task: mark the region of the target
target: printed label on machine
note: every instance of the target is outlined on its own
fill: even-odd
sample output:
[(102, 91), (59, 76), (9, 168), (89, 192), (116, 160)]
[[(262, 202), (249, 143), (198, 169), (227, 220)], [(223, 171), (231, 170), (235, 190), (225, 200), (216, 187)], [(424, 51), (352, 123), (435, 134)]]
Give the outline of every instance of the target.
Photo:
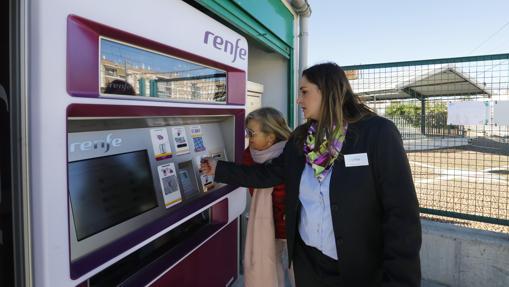
[(179, 155), (189, 153), (189, 145), (187, 141), (185, 129), (184, 127), (173, 127), (172, 130), (172, 135), (173, 141), (175, 145), (176, 150), (176, 154)]
[(197, 152), (201, 152), (206, 150), (203, 140), (202, 134), (201, 131), (201, 126), (197, 125), (198, 126), (191, 126), (191, 137), (193, 141), (194, 147), (194, 151)]
[(164, 165), (158, 166), (158, 171), (163, 195), (166, 208), (168, 208), (182, 201), (182, 197), (179, 186), (175, 166), (172, 162)]
[(150, 131), (154, 154), (157, 161), (167, 159), (172, 157), (172, 153), (166, 128), (159, 128), (157, 129), (151, 129)]
[[(199, 170), (200, 180), (203, 190), (203, 192), (206, 192), (210, 190), (214, 187), (214, 178), (215, 177), (204, 174), (201, 170)], [(195, 158), (196, 164), (196, 166), (200, 166), (201, 164), (202, 158), (210, 157), (208, 156), (210, 155), (205, 155), (203, 156), (199, 156)]]

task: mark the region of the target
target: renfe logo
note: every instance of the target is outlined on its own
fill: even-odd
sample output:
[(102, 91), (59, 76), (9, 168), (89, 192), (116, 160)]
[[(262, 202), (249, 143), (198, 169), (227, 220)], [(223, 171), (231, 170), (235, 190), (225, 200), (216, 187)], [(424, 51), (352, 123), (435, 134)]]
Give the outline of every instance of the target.
[(100, 139), (102, 140), (87, 141), (71, 143), (70, 146), (70, 152), (75, 152), (77, 146), (80, 151), (100, 150), (103, 150), (104, 152), (105, 153), (109, 151), (111, 147), (119, 147), (122, 142), (122, 138), (112, 138), (113, 135), (111, 133), (107, 135), (105, 140)]
[(238, 57), (243, 60), (246, 60), (247, 50), (238, 46), (241, 39), (237, 39), (234, 46), (232, 42), (225, 40), (220, 36), (213, 33), (207, 30), (204, 35), (204, 43), (209, 45), (209, 39), (212, 39), (212, 44), (216, 49), (221, 50), (228, 54), (233, 55), (233, 59), (232, 63), (236, 61), (238, 55)]

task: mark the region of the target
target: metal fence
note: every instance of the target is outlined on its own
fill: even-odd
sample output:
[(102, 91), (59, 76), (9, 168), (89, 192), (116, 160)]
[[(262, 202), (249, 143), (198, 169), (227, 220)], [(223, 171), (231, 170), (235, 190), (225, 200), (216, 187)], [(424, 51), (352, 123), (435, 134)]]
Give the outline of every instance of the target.
[[(392, 120), (400, 130), (411, 167), (422, 213), (443, 216), (449, 218), (495, 224), (503, 227), (502, 232), (509, 232), (509, 123), (494, 120), (496, 113), (503, 113), (505, 109), (496, 109), (495, 106), (509, 100), (509, 54), (495, 55), (380, 64), (349, 66), (344, 68), (355, 92), (361, 96), (377, 113)], [(473, 125), (467, 122), (479, 114), (478, 110), (474, 110), (471, 115), (466, 112), (467, 124), (452, 122), (451, 105), (466, 102), (477, 104), (482, 103), (486, 108), (485, 121)]]

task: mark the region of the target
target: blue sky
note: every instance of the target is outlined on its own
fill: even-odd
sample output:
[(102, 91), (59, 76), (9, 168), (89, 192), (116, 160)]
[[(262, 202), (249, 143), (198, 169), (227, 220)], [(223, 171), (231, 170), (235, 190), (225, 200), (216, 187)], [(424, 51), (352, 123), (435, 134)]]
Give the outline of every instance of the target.
[(312, 9), (309, 31), (309, 65), (325, 61), (334, 61), (341, 65), (365, 64), (464, 56), (505, 53), (509, 53), (509, 0), (374, 0), (308, 0)]

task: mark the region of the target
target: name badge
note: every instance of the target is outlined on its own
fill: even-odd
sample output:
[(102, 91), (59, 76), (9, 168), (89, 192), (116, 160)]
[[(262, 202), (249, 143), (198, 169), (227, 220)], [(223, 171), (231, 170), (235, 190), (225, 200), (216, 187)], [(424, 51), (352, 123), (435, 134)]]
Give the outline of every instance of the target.
[(347, 167), (366, 166), (368, 166), (369, 165), (368, 160), (367, 153), (360, 153), (356, 154), (348, 154), (344, 155), (345, 165)]

